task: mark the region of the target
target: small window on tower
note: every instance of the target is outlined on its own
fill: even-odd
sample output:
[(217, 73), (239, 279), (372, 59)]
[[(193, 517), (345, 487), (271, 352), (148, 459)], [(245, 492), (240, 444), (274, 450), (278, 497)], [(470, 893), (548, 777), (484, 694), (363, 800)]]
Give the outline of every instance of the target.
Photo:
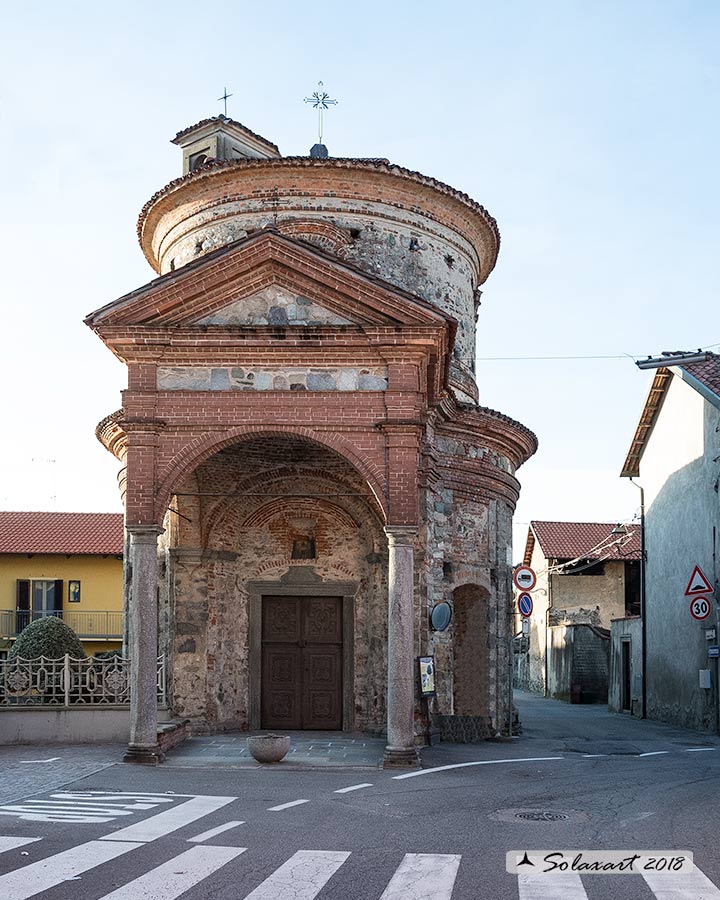
[(316, 558), (316, 551), (314, 538), (307, 536), (294, 539), (291, 558), (300, 560)]
[(201, 152), (191, 155), (189, 159), (189, 168), (191, 172), (197, 169), (203, 165), (208, 159), (207, 155)]

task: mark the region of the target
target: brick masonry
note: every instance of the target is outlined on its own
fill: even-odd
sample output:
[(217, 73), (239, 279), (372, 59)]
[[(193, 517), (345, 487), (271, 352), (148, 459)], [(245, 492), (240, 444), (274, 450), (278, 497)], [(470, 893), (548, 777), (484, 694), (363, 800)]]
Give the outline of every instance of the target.
[[(251, 586), (277, 584), (297, 567), (309, 567), (325, 586), (353, 584), (352, 707), (345, 719), (355, 728), (380, 733), (385, 727), (387, 663), (387, 525), (416, 527), (414, 625), (416, 654), (436, 656), (438, 694), (430, 709), (452, 733), (455, 715), (472, 722), (473, 735), (504, 729), (509, 704), (508, 643), (512, 632), (511, 521), (520, 488), (514, 472), (536, 449), (535, 437), (515, 421), (475, 404), (474, 350), (477, 291), (494, 264), (498, 241), (494, 222), (476, 203), (425, 177), (390, 168), (266, 160), (193, 172), (153, 198), (140, 219), (142, 248), (162, 277), (92, 314), (86, 321), (129, 368), (121, 409), (98, 425), (98, 438), (124, 463), (120, 479), (129, 525), (163, 524), (160, 639), (171, 660), (173, 715), (190, 719), (196, 732), (249, 727), (252, 703)], [(431, 633), (427, 619), (433, 606), (444, 599), (454, 607), (453, 623), (444, 633)], [(292, 559), (295, 541), (312, 537), (317, 555), (311, 560)], [(415, 724), (418, 741), (428, 732), (427, 710), (418, 697)]]

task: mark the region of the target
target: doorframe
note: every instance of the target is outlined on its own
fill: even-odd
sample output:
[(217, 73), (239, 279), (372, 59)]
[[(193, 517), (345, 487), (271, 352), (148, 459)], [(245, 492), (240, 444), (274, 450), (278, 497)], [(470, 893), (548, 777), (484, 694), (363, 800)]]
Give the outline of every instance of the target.
[(248, 718), (250, 730), (259, 730), (261, 725), (262, 612), (262, 596), (342, 597), (342, 636), (343, 642), (342, 731), (354, 731), (354, 640), (355, 596), (360, 585), (356, 582), (327, 581), (315, 572), (314, 566), (292, 566), (278, 581), (256, 580), (247, 582), (248, 600), (248, 632), (249, 654), (248, 685), (249, 701)]

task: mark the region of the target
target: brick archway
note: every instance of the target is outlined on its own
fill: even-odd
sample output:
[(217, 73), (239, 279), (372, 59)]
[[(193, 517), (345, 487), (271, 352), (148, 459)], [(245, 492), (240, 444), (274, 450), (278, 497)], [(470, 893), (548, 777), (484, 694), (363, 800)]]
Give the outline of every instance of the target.
[(293, 437), (319, 445), (342, 457), (367, 483), (377, 504), (383, 523), (388, 522), (388, 511), (385, 487), (385, 477), (378, 463), (359, 454), (354, 447), (337, 433), (326, 433), (295, 426), (270, 426), (254, 425), (235, 428), (220, 434), (212, 434), (195, 438), (176, 453), (160, 478), (155, 497), (155, 513), (157, 523), (162, 522), (174, 489), (182, 479), (196, 470), (202, 463), (224, 449), (256, 438)]

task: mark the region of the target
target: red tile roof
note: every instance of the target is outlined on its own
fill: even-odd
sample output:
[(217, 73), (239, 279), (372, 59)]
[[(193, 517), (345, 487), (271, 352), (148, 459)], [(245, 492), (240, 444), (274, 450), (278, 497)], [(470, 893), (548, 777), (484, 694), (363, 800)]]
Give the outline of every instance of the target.
[(530, 525), (524, 563), (529, 565), (535, 540), (539, 543), (545, 559), (577, 559), (639, 560), (641, 556), (641, 528), (639, 524), (627, 524), (628, 535), (612, 535), (612, 531), (617, 523), (596, 523), (532, 521)]
[(686, 364), (680, 367), (686, 372), (720, 398), (720, 356), (714, 353), (712, 358), (702, 362)]
[(96, 554), (119, 555), (123, 553), (123, 515), (114, 513), (19, 512), (0, 511), (0, 553), (41, 554)]

